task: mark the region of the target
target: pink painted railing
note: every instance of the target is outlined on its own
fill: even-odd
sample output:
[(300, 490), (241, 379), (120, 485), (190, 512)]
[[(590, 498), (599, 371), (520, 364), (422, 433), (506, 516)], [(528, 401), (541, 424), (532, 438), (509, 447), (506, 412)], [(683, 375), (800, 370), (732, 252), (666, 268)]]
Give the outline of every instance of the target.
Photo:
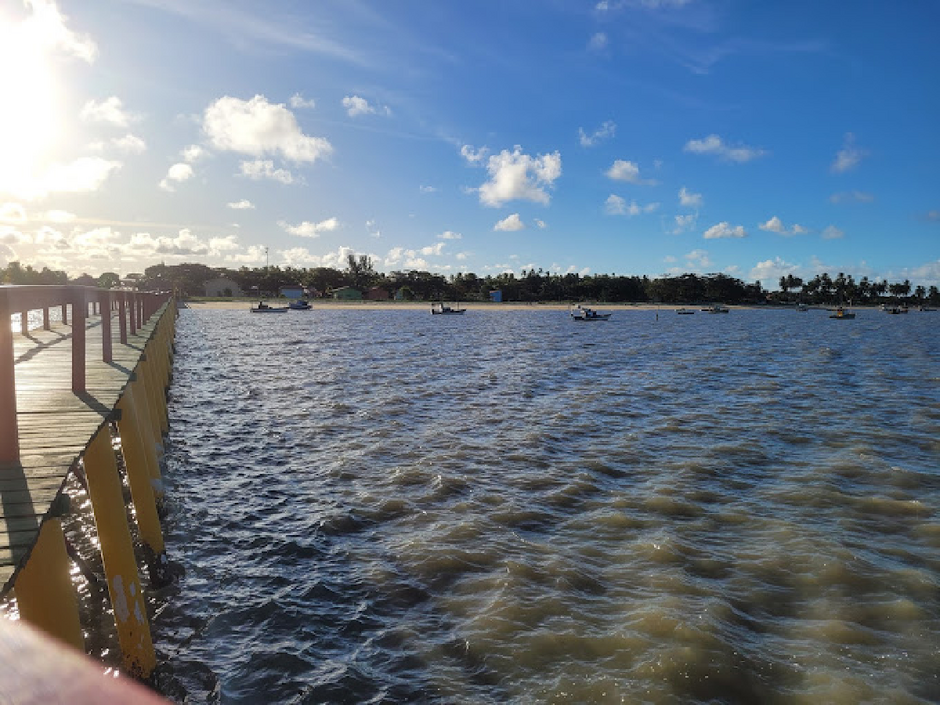
[(71, 389), (74, 393), (85, 392), (86, 324), (90, 304), (93, 315), (102, 311), (102, 361), (112, 362), (112, 311), (118, 311), (120, 343), (127, 344), (128, 332), (133, 336), (144, 322), (172, 296), (165, 292), (139, 292), (103, 289), (81, 286), (29, 286), (0, 286), (0, 462), (17, 462), (19, 458), (19, 445), (16, 415), (16, 391), (14, 367), (12, 316), (19, 313), (21, 317), (21, 332), (25, 335), (28, 331), (28, 315), (30, 311), (43, 310), (43, 329), (51, 329), (50, 309), (61, 307), (62, 322), (67, 325), (71, 319), (72, 334), (71, 349), (72, 376)]

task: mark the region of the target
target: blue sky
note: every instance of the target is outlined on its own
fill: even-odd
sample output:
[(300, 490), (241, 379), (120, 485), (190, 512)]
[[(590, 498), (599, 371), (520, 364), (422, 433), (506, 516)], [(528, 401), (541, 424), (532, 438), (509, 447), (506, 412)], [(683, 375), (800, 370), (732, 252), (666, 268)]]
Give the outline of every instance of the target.
[(78, 273), (134, 272), (154, 263), (199, 262), (213, 266), (343, 266), (347, 253), (369, 254), (380, 271), (422, 269), (447, 275), (468, 270), (480, 275), (533, 268), (556, 272), (645, 274), (722, 272), (775, 289), (781, 274), (809, 277), (825, 271), (940, 286), (940, 4), (933, 2), (766, 2), (687, 0), (482, 0), (478, 2), (306, 0), (4, 0), (0, 6), (0, 78), (6, 92), (0, 127), (0, 266), (12, 261)]

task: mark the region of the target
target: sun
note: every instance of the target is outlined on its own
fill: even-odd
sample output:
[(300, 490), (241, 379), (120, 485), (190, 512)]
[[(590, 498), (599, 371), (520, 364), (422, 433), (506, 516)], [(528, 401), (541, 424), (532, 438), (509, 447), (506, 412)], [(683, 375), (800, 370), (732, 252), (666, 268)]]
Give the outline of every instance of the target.
[(13, 23), (0, 16), (0, 93), (3, 107), (0, 111), (0, 192), (26, 197), (32, 190), (48, 156), (54, 148), (60, 133), (59, 93), (54, 72), (41, 44), (34, 41), (23, 23)]

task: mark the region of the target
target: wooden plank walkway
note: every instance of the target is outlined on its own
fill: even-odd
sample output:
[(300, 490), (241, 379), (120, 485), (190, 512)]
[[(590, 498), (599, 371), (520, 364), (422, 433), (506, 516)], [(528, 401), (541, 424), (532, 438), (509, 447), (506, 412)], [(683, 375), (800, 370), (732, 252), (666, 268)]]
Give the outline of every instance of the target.
[(20, 462), (0, 463), (0, 596), (8, 591), (18, 566), (34, 545), (44, 516), (55, 513), (55, 504), (68, 474), (100, 427), (114, 418), (114, 410), (160, 317), (155, 315), (132, 335), (128, 332), (126, 345), (120, 342), (117, 313), (111, 313), (112, 362), (102, 362), (102, 316), (90, 316), (86, 319), (85, 392), (72, 393), (72, 325), (53, 324), (50, 330), (37, 329), (13, 337), (14, 368), (16, 384), (16, 418), (19, 431)]

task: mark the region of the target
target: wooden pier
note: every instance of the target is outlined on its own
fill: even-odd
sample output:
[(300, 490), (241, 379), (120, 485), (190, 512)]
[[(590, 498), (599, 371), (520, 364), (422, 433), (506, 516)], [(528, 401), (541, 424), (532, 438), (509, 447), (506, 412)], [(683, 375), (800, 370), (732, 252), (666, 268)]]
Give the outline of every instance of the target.
[[(13, 591), (21, 618), (63, 642), (84, 649), (75, 593), (69, 574), (70, 561), (59, 518), (68, 510), (68, 499), (63, 492), (69, 473), (78, 473), (90, 496), (120, 644), (124, 670), (141, 678), (149, 675), (156, 663), (115, 453), (117, 436), (131, 492), (138, 533), (150, 558), (151, 576), (166, 560), (156, 505), (162, 492), (158, 454), (167, 425), (165, 391), (169, 383), (176, 305), (169, 294), (119, 291), (72, 286), (0, 286), (0, 597)], [(12, 315), (20, 313), (19, 331), (12, 331)], [(28, 328), (30, 312), (42, 327)]]

